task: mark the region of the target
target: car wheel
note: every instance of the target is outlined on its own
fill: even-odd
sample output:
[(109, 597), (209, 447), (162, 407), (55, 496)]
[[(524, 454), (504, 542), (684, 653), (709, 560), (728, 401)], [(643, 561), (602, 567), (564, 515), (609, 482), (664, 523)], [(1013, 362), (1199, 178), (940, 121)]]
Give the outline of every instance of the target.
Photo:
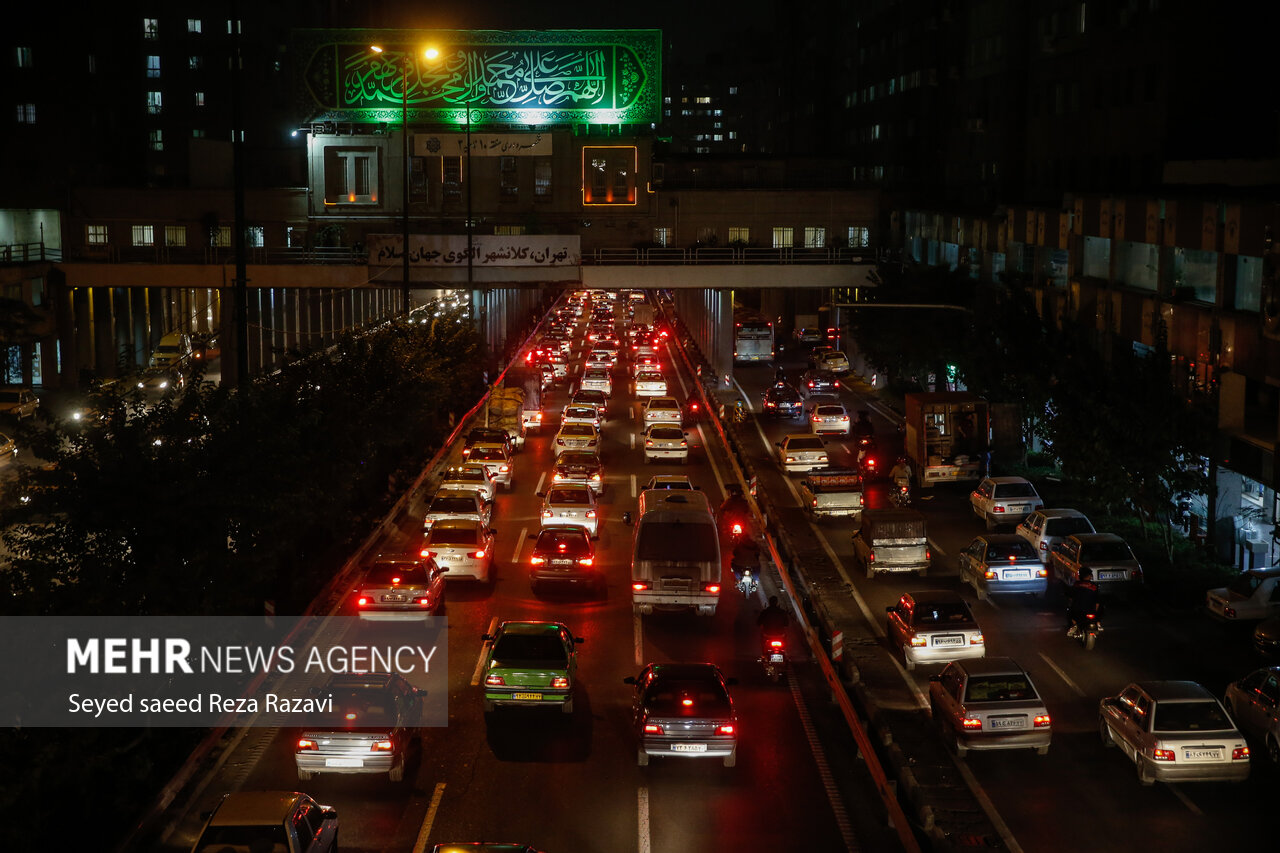
[(309, 771), (298, 768), (297, 773), (298, 780), (301, 782), (307, 782), (313, 779), (315, 775), (314, 771)]
[(637, 756), (637, 765), (643, 767), (648, 766), (650, 757), (642, 746), (638, 749)]
[(574, 700), (572, 696), (562, 704), (561, 709), (562, 713), (568, 715), (572, 715), (574, 711)]
[(1268, 735), (1265, 744), (1265, 750), (1270, 761), (1274, 764), (1280, 765), (1280, 744), (1275, 735)]
[(1102, 745), (1106, 748), (1116, 748), (1116, 744), (1111, 734), (1109, 727), (1104, 719), (1099, 719), (1099, 732)]
[(1036, 747), (1035, 750), (1036, 754), (1042, 756), (1048, 754), (1049, 750), (1049, 745), (1043, 745), (1045, 746)]

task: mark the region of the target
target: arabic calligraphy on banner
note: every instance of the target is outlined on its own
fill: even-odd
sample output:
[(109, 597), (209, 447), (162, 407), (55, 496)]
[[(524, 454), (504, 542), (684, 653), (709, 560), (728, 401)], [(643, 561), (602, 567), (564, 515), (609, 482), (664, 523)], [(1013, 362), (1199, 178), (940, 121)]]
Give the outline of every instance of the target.
[[(470, 255), (472, 267), (552, 267), (579, 266), (581, 261), (580, 238), (576, 235), (528, 235), (508, 236), (478, 235), (473, 237)], [(409, 264), (414, 267), (465, 267), (469, 261), (466, 235), (409, 235)], [(369, 266), (397, 266), (403, 264), (402, 235), (375, 234), (368, 237)]]
[[(471, 155), (476, 156), (552, 156), (552, 136), (548, 133), (507, 134), (471, 133), (470, 138)], [(463, 133), (413, 133), (413, 156), (465, 156), (467, 152), (467, 135)]]

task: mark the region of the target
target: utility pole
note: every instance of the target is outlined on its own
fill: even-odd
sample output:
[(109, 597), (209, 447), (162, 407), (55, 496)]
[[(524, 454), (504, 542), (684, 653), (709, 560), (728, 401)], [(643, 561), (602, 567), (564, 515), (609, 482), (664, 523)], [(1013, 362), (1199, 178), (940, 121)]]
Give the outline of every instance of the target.
[(243, 140), (241, 83), (243, 62), (242, 57), (241, 22), (238, 11), (238, 0), (231, 0), (232, 43), (231, 94), (233, 147), (233, 248), (235, 259), (235, 270), (233, 284), (233, 309), (235, 329), (235, 385), (243, 388), (249, 381), (248, 348), (248, 317), (245, 218), (245, 178)]

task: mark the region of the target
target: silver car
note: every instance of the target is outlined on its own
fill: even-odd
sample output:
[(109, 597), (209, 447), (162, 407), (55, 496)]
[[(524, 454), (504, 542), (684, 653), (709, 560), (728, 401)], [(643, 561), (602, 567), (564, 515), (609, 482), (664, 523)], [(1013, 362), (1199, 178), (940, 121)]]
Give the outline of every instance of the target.
[(682, 414), (680, 406), (677, 400), (669, 396), (651, 397), (645, 404), (643, 414), (643, 423), (648, 424), (657, 422), (682, 423)]
[(424, 533), (430, 530), (435, 523), (442, 520), (473, 520), (488, 526), (491, 520), (492, 504), (484, 502), (477, 491), (470, 490), (442, 489), (435, 494), (425, 513), (423, 523)]
[(367, 774), (385, 773), (392, 782), (402, 782), (410, 744), (417, 736), (421, 713), (421, 697), (426, 692), (413, 687), (399, 675), (382, 673), (333, 675), (317, 695), (332, 697), (332, 720), (329, 725), (306, 727), (294, 746), (297, 774), (300, 781), (308, 781), (317, 773)]
[(509, 491), (512, 487), (513, 481), (513, 461), (505, 445), (486, 443), (474, 444), (468, 457), (469, 464), (483, 464), (492, 477), (494, 482)]
[(816, 434), (834, 434), (849, 435), (851, 424), (849, 414), (842, 404), (824, 404), (815, 406), (810, 415), (810, 423), (811, 431)]
[(396, 622), (430, 622), (443, 605), (444, 589), (443, 570), (430, 559), (380, 558), (372, 563), (357, 589), (354, 597), (357, 612), (361, 621)]
[(665, 379), (659, 372), (643, 372), (637, 375), (635, 382), (635, 397), (656, 397), (668, 395), (668, 385)]
[(1245, 739), (1217, 699), (1201, 685), (1188, 681), (1145, 681), (1128, 684), (1118, 695), (1102, 699), (1099, 708), (1099, 728), (1103, 746), (1118, 747), (1135, 763), (1139, 780), (1145, 786), (1155, 782), (1222, 781), (1241, 782), (1248, 778), (1250, 767), (1250, 751)]
[(1263, 745), (1265, 754), (1273, 764), (1280, 765), (1280, 667), (1272, 666), (1256, 670), (1243, 678), (1229, 684), (1226, 690), (1225, 703), (1228, 711), (1246, 736)]
[(1015, 534), (992, 533), (977, 537), (961, 551), (957, 558), (961, 582), (970, 584), (981, 598), (990, 594), (1013, 593), (1025, 593), (1044, 596), (1048, 585), (1048, 571), (1040, 560), (1036, 550), (1023, 538)]
[(887, 607), (887, 635), (891, 645), (902, 650), (905, 669), (913, 670), (918, 663), (935, 663), (985, 657), (985, 641), (981, 630), (967, 602), (952, 590), (927, 590), (902, 595), (898, 603)]
[(1012, 659), (1004, 656), (948, 663), (939, 675), (930, 676), (930, 705), (933, 718), (954, 745), (958, 756), (963, 757), (970, 750), (1031, 748), (1041, 755), (1048, 754), (1052, 733), (1050, 715), (1027, 673)]
[(598, 411), (594, 406), (576, 405), (565, 406), (562, 417), (562, 424), (579, 423), (586, 423), (599, 430), (601, 424), (601, 418)]
[(1042, 508), (1032, 513), (1017, 526), (1015, 532), (1030, 543), (1038, 552), (1041, 562), (1047, 565), (1051, 560), (1051, 553), (1054, 547), (1070, 535), (1095, 532), (1094, 526), (1082, 512), (1072, 509), (1048, 509)]
[(613, 385), (610, 372), (606, 369), (589, 369), (585, 370), (579, 387), (586, 390), (597, 390), (608, 396), (612, 396)]
[(644, 462), (648, 464), (654, 461), (667, 460), (677, 460), (682, 464), (687, 464), (689, 457), (688, 437), (678, 423), (657, 422), (647, 425), (644, 434)]
[(584, 528), (593, 536), (597, 535), (599, 519), (594, 494), (588, 486), (577, 484), (566, 484), (554, 486), (544, 493), (537, 495), (544, 499), (541, 514), (541, 525), (545, 527), (555, 525), (576, 525)]
[(494, 559), (494, 531), (474, 521), (458, 520), (438, 521), (424, 537), (421, 552), (423, 558), (431, 557), (440, 568), (447, 571), (449, 581), (471, 579), (487, 584), (491, 578)]
[(785, 437), (783, 441), (778, 443), (780, 462), (787, 473), (797, 472), (806, 472), (829, 466), (829, 457), (822, 439), (818, 436), (811, 434), (793, 434)]
[(444, 474), (440, 486), (440, 490), (469, 490), (477, 492), (482, 499), (487, 502), (492, 502), (495, 496), (496, 490), (492, 477), (485, 466), (478, 464), (465, 464), (448, 469)]
[(720, 758), (726, 768), (735, 766), (739, 733), (737, 716), (727, 687), (736, 683), (734, 679), (726, 679), (717, 667), (709, 663), (651, 663), (637, 676), (624, 679), (624, 683), (634, 685), (632, 708), (634, 726), (638, 741), (638, 765), (649, 765), (650, 757)]

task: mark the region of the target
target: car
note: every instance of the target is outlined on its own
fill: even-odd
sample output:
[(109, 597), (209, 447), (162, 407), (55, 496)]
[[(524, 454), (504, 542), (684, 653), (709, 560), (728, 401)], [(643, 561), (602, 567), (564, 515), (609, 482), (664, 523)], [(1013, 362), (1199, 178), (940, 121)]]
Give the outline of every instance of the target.
[(1225, 587), (1211, 589), (1206, 592), (1206, 610), (1211, 616), (1224, 621), (1242, 621), (1261, 620), (1280, 615), (1280, 566), (1247, 570), (1238, 575)]
[(475, 520), (453, 519), (438, 521), (424, 536), (420, 554), (424, 558), (432, 558), (441, 569), (447, 570), (449, 581), (472, 579), (484, 584), (491, 580), (494, 557), (494, 531)]
[(786, 436), (782, 442), (778, 442), (780, 462), (786, 472), (806, 472), (829, 466), (829, 459), (823, 440), (818, 436), (808, 433), (794, 434)]
[(554, 444), (554, 452), (557, 457), (566, 451), (573, 450), (584, 450), (594, 453), (598, 451), (600, 443), (600, 435), (596, 428), (590, 424), (584, 423), (567, 423), (562, 425), (556, 436)]
[(401, 675), (389, 673), (333, 674), (315, 695), (332, 698), (327, 724), (305, 726), (295, 744), (295, 762), (299, 781), (308, 781), (318, 774), (386, 774), (391, 782), (402, 782), (410, 750), (421, 724), (422, 699), (426, 691), (412, 686)]
[(484, 444), (500, 443), (506, 446), (508, 453), (514, 454), (516, 450), (515, 444), (506, 430), (501, 428), (477, 427), (468, 431), (464, 438), (463, 457), (469, 456), (470, 450), (475, 444)]
[(631, 371), (633, 376), (637, 376), (642, 373), (653, 372), (661, 374), (662, 370), (661, 364), (657, 356), (652, 354), (637, 355), (632, 362)]
[(1099, 731), (1104, 747), (1119, 747), (1135, 764), (1140, 784), (1151, 785), (1155, 782), (1229, 781), (1241, 782), (1248, 778), (1250, 767), (1250, 752), (1247, 742), (1219, 701), (1206, 689), (1194, 681), (1133, 681), (1116, 695), (1102, 699), (1099, 706)]
[(890, 644), (903, 652), (905, 669), (912, 670), (920, 663), (934, 663), (985, 657), (985, 641), (981, 630), (967, 602), (953, 590), (925, 590), (902, 595), (897, 604), (887, 607), (887, 634)]
[(241, 851), (257, 850), (282, 851), (286, 853), (331, 853), (338, 849), (338, 813), (331, 807), (318, 804), (313, 798), (299, 791), (241, 791), (225, 795), (208, 817), (197, 840), (191, 849), (191, 853), (222, 853), (226, 850)]
[(553, 366), (548, 363), (540, 363), (537, 368), (540, 375), (541, 387), (544, 391), (549, 388), (554, 384), (555, 376), (555, 371)]
[(598, 390), (607, 397), (612, 395), (613, 386), (611, 374), (607, 369), (585, 369), (579, 387), (585, 390)]
[(561, 351), (557, 350), (548, 354), (544, 363), (546, 365), (550, 365), (553, 371), (553, 378), (557, 380), (568, 377), (568, 355)]
[(1067, 587), (1076, 583), (1081, 567), (1088, 566), (1092, 569), (1093, 579), (1101, 593), (1113, 595), (1120, 594), (1131, 596), (1137, 593), (1143, 585), (1142, 567), (1123, 538), (1115, 534), (1099, 533), (1069, 535), (1051, 551), (1052, 562), (1050, 566), (1053, 575)]
[(1037, 551), (1043, 564), (1051, 563), (1051, 550), (1067, 536), (1079, 533), (1096, 533), (1094, 526), (1082, 512), (1072, 509), (1048, 509), (1042, 508), (1030, 514), (1017, 526), (1015, 533), (1029, 542)]
[(955, 748), (957, 756), (964, 757), (968, 751), (1029, 748), (1041, 755), (1048, 754), (1052, 736), (1051, 717), (1027, 672), (1011, 658), (1005, 656), (949, 662), (940, 673), (929, 677), (930, 708), (933, 718)]
[(842, 385), (839, 380), (831, 371), (820, 369), (808, 369), (801, 377), (801, 390), (808, 398), (817, 395), (835, 395)]
[(680, 405), (675, 398), (668, 396), (660, 396), (648, 399), (644, 405), (642, 422), (646, 424), (659, 422), (682, 424), (682, 414)]
[(192, 355), (193, 349), (190, 335), (183, 332), (171, 332), (162, 336), (150, 357), (148, 367), (158, 367), (178, 368), (185, 364)]
[(644, 432), (644, 462), (648, 464), (656, 460), (679, 460), (681, 464), (688, 464), (689, 455), (688, 434), (684, 432), (679, 423), (655, 422), (647, 425)]
[(850, 372), (850, 365), (845, 353), (838, 351), (831, 351), (820, 354), (817, 366), (820, 369), (829, 370), (837, 376), (843, 376)]
[(183, 387), (184, 381), (182, 375), (178, 370), (168, 367), (152, 367), (142, 372), (136, 382), (136, 387), (145, 394), (152, 395), (161, 395), (179, 390)]
[(764, 392), (761, 411), (763, 415), (778, 417), (789, 417), (798, 419), (804, 417), (804, 407), (802, 398), (799, 392), (790, 384), (778, 382)]
[(608, 371), (612, 369), (616, 363), (617, 357), (615, 352), (604, 349), (592, 349), (586, 358), (584, 366), (588, 369), (600, 369)]
[(589, 486), (596, 495), (602, 494), (604, 488), (602, 464), (594, 452), (571, 450), (558, 455), (553, 471), (552, 484), (583, 484)]
[(491, 521), (492, 504), (485, 502), (476, 490), (440, 489), (433, 497), (424, 516), (423, 524), (424, 532), (428, 532), (437, 521), (451, 519), (477, 520), (487, 526)]
[(710, 663), (649, 663), (637, 676), (624, 679), (624, 683), (633, 685), (632, 724), (638, 741), (637, 764), (647, 766), (652, 757), (720, 758), (726, 768), (736, 765), (739, 731), (738, 720), (729, 688), (737, 681), (724, 676), (719, 668)]
[(651, 333), (643, 333), (638, 335), (632, 345), (632, 352), (638, 357), (656, 357), (658, 344), (660, 340), (660, 337)]
[(469, 464), (482, 464), (489, 472), (493, 478), (494, 483), (509, 491), (512, 487), (514, 465), (509, 452), (505, 443), (483, 443), (474, 445), (467, 459)]
[(541, 512), (541, 526), (546, 527), (556, 525), (575, 525), (585, 528), (593, 537), (597, 534), (599, 521), (597, 506), (593, 491), (587, 485), (574, 483), (566, 483), (553, 486), (545, 492), (538, 493), (538, 497), (543, 498), (543, 504)]
[(537, 534), (530, 534), (536, 540), (531, 558), (530, 583), (533, 592), (538, 592), (540, 585), (547, 582), (572, 584), (585, 583), (602, 588), (604, 584), (604, 575), (595, 563), (595, 553), (591, 538), (584, 528), (576, 525), (553, 525), (542, 528)]
[(496, 491), (492, 476), (484, 465), (464, 464), (447, 469), (442, 476), (439, 490), (468, 490), (477, 492), (486, 503), (493, 501)]
[(811, 431), (816, 434), (834, 434), (849, 435), (851, 426), (849, 414), (842, 404), (823, 404), (814, 406), (809, 417)]
[(198, 333), (191, 336), (192, 351), (191, 356), (193, 360), (208, 362), (219, 358), (221, 353), (219, 335), (215, 332), (210, 333)]
[(989, 594), (1024, 593), (1042, 596), (1047, 592), (1049, 571), (1040, 560), (1037, 550), (1022, 537), (1015, 534), (990, 533), (973, 539), (957, 556), (961, 583), (969, 583), (980, 598), (986, 598)]
[(679, 490), (697, 490), (687, 475), (654, 475), (643, 487), (642, 491), (670, 489)]
[(802, 344), (820, 344), (825, 338), (821, 329), (813, 327), (802, 327), (794, 330), (793, 336), (796, 342)]
[(561, 424), (578, 423), (588, 424), (598, 429), (602, 422), (599, 412), (594, 406), (576, 405), (565, 406), (562, 416)]
[(18, 447), (15, 441), (7, 435), (0, 434), (0, 464), (6, 464), (16, 460), (18, 455)]
[(1263, 746), (1263, 751), (1272, 763), (1280, 766), (1280, 666), (1271, 666), (1258, 669), (1227, 686), (1224, 703), (1229, 714), (1246, 737)]
[(448, 842), (434, 845), (429, 853), (547, 853), (531, 846), (512, 842)]
[(495, 633), (482, 635), (486, 646), (484, 661), (481, 667), (484, 712), (490, 713), (500, 706), (517, 707), (558, 707), (564, 714), (572, 714), (574, 709), (573, 691), (577, 672), (577, 646), (584, 642), (583, 638), (574, 636), (564, 623), (544, 621), (504, 621), (497, 626)]
[(578, 388), (570, 397), (570, 404), (577, 405), (582, 404), (595, 405), (599, 412), (602, 419), (607, 418), (607, 398), (602, 391)]
[(994, 530), (997, 525), (1003, 523), (1017, 524), (1028, 515), (1042, 507), (1043, 502), (1032, 484), (1024, 478), (1015, 476), (985, 477), (970, 495), (970, 502), (973, 513), (984, 521), (988, 530)]
[(595, 343), (611, 336), (613, 331), (612, 321), (597, 321), (593, 318), (588, 334), (588, 342)]
[(444, 601), (444, 574), (447, 570), (439, 567), (433, 560), (407, 557), (379, 557), (369, 565), (353, 596), (359, 620), (373, 622), (410, 621), (429, 622), (440, 610)]
[(822, 364), (823, 358), (827, 353), (836, 351), (833, 346), (825, 344), (820, 344), (812, 347), (807, 359), (807, 366), (809, 370), (824, 369)]
[(1255, 650), (1264, 657), (1271, 658), (1280, 657), (1280, 617), (1274, 617), (1260, 622), (1255, 626), (1253, 633), (1253, 642)]
[(650, 371), (637, 374), (634, 385), (634, 393), (636, 397), (659, 397), (668, 395), (668, 383), (660, 373)]

